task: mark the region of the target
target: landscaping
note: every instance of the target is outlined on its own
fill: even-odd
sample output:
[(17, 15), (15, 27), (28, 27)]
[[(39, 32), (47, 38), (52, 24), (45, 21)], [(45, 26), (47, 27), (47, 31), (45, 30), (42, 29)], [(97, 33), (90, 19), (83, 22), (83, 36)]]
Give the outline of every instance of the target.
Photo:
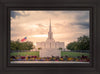
[(61, 53), (61, 57), (57, 56), (47, 57), (39, 57), (39, 52), (37, 51), (33, 51), (35, 52), (15, 52), (11, 53), (11, 55), (10, 60), (13, 61), (77, 61), (81, 62), (79, 61), (84, 62), (89, 62), (90, 61), (89, 58), (89, 54), (87, 53), (73, 52), (66, 52), (62, 51)]
[(32, 52), (14, 52), (9, 55), (14, 56), (18, 56), (16, 55), (24, 56), (28, 55), (37, 56), (39, 57), (39, 51), (34, 51)]
[[(67, 51), (62, 51), (61, 54), (61, 56), (65, 56), (66, 55), (72, 57), (83, 56), (81, 55), (88, 56), (89, 58), (89, 53), (85, 53), (77, 52), (71, 52), (69, 51), (65, 52)], [(38, 56), (39, 58), (39, 51), (35, 51), (31, 52), (15, 52), (11, 53), (11, 56), (18, 56), (16, 55), (24, 56), (29, 55), (34, 56)]]
[(83, 56), (81, 55), (88, 56), (89, 58), (89, 53), (76, 52), (72, 52), (68, 51), (66, 52), (62, 51), (61, 54), (61, 56), (65, 56), (66, 55), (72, 57)]

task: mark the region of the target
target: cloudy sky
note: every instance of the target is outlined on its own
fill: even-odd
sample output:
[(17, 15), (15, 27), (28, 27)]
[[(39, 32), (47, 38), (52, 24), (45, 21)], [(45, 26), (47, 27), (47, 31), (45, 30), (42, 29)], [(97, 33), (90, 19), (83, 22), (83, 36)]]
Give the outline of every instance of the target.
[(24, 9), (23, 11), (19, 10), (20, 11), (16, 10), (18, 11), (11, 11), (11, 40), (15, 40), (19, 39), (20, 40), (25, 37), (27, 37), (27, 41), (32, 41), (35, 45), (37, 41), (38, 42), (45, 41), (47, 39), (49, 27), (50, 21), (51, 18), (51, 23), (52, 27), (53, 37), (55, 40), (56, 41), (65, 42), (65, 46), (66, 45), (71, 42), (76, 41), (78, 37), (85, 35), (89, 36), (89, 11), (68, 11), (70, 10), (66, 11), (44, 11), (34, 10), (36, 11), (28, 10), (25, 11)]

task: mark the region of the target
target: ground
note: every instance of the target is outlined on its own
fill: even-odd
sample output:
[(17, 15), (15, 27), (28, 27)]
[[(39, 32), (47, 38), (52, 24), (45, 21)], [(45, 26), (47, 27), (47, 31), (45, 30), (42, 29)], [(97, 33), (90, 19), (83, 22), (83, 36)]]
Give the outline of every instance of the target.
[(85, 53), (77, 52), (66, 52), (62, 51), (61, 54), (61, 56), (67, 55), (67, 56), (72, 57), (83, 56), (81, 55), (88, 56), (89, 58), (89, 53)]
[(11, 53), (11, 56), (15, 56), (18, 55), (23, 56), (30, 55), (35, 56), (39, 56), (39, 52), (38, 51), (35, 51), (31, 52), (15, 52)]
[[(61, 54), (61, 56), (68, 55), (66, 56), (75, 57), (84, 55), (85, 56), (89, 56), (89, 53), (85, 53), (77, 52), (73, 52), (65, 51), (67, 52), (62, 51)], [(32, 52), (15, 52), (11, 53), (11, 56), (21, 55), (22, 56), (30, 55), (35, 56), (39, 56), (39, 52), (38, 51), (34, 51)]]

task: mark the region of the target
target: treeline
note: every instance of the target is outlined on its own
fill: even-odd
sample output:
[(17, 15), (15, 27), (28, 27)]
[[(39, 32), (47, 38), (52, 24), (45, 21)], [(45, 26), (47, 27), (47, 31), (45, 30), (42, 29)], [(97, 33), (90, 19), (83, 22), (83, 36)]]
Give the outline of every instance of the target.
[(36, 47), (33, 46), (33, 43), (29, 41), (25, 42), (21, 42), (18, 40), (16, 41), (11, 41), (10, 45), (10, 49), (13, 50), (30, 50)]
[(69, 43), (66, 48), (70, 50), (89, 50), (90, 48), (90, 38), (89, 37), (84, 35), (84, 36), (78, 38), (78, 40), (74, 42)]

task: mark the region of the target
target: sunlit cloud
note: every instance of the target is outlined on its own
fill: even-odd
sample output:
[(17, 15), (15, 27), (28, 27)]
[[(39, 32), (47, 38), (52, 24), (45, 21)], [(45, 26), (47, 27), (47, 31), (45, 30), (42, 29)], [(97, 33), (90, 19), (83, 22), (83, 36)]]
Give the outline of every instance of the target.
[(34, 36), (30, 36), (33, 37), (48, 37), (48, 35), (32, 35)]
[(65, 42), (65, 46), (66, 45), (71, 42), (76, 41), (78, 37), (85, 35), (89, 36), (89, 11), (38, 11), (40, 10), (32, 11), (33, 10), (29, 11), (30, 10), (25, 11), (21, 11), (15, 10), (17, 11), (12, 11), (11, 14), (11, 40), (15, 40), (19, 39), (19, 40), (23, 38), (23, 37), (27, 37), (27, 41), (32, 41), (35, 45), (37, 41), (38, 42), (45, 41), (47, 39), (48, 35), (50, 20), (51, 17), (51, 23), (53, 35), (53, 37), (55, 40), (56, 41), (60, 41)]

